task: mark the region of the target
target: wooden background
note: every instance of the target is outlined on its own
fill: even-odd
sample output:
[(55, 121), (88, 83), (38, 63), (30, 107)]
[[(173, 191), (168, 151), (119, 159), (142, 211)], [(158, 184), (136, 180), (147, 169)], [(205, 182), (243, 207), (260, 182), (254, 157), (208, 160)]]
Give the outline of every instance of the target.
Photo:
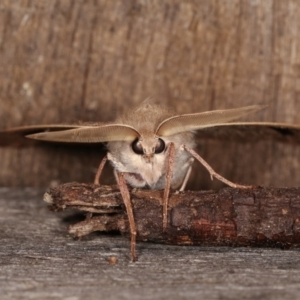
[[(43, 0), (21, 1), (1, 0), (0, 8), (0, 129), (21, 125), (87, 121), (110, 121), (119, 113), (140, 103), (146, 98), (151, 96), (174, 108), (181, 113), (230, 108), (255, 104), (269, 104), (269, 108), (247, 119), (299, 123), (300, 59), (300, 8), (298, 0), (251, 0), (212, 1), (203, 0), (191, 1), (169, 0), (161, 1), (133, 0), (123, 1), (85, 0), (69, 0), (51, 1)], [(267, 141), (248, 143), (209, 140), (199, 142), (198, 152), (221, 174), (231, 180), (242, 183), (282, 186), (297, 186), (300, 178), (299, 164), (300, 158), (299, 146)], [(104, 149), (87, 148), (59, 147), (53, 145), (33, 148), (0, 147), (0, 186), (48, 186), (59, 182), (78, 181), (91, 182)], [(207, 172), (200, 167), (195, 170), (189, 187), (196, 188), (219, 187), (219, 183), (211, 183)], [(109, 181), (113, 175), (107, 175), (103, 181)]]
[[(0, 0), (0, 130), (10, 127), (30, 124), (112, 120), (117, 114), (140, 103), (146, 98), (151, 96), (175, 108), (181, 113), (230, 108), (255, 104), (269, 104), (269, 108), (247, 119), (300, 123), (299, 83), (300, 71), (300, 6), (298, 0), (232, 0), (228, 1), (208, 0), (181, 1), (177, 0)], [(140, 243), (138, 247), (139, 260), (136, 264), (129, 263), (129, 242), (121, 237), (95, 234), (76, 242), (67, 233), (66, 226), (74, 222), (73, 214), (68, 217), (54, 214), (46, 209), (41, 199), (46, 186), (77, 180), (91, 182), (104, 148), (65, 147), (54, 145), (35, 147), (0, 146), (0, 186), (33, 186), (41, 189), (0, 189), (1, 226), (0, 261), (0, 288), (4, 299), (98, 299), (100, 295), (104, 299), (153, 299), (154, 293), (157, 299), (196, 299), (200, 297), (214, 299), (296, 299), (299, 294), (299, 250), (238, 248), (177, 247)], [(256, 143), (225, 140), (201, 140), (198, 151), (220, 174), (235, 182), (281, 186), (299, 186), (300, 146), (262, 140)], [(195, 170), (189, 187), (199, 189), (221, 186), (215, 180), (212, 184), (206, 171), (200, 167)], [(109, 265), (108, 260), (111, 255), (118, 258), (117, 265)], [(108, 173), (103, 180), (108, 183), (112, 176)]]

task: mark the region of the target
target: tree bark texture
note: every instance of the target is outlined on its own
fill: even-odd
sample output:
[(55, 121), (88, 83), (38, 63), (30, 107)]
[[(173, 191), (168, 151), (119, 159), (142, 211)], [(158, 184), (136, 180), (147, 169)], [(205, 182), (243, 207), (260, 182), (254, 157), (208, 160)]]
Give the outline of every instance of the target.
[[(225, 1), (188, 1), (170, 0), (162, 1), (122, 0), (110, 1), (98, 0), (78, 1), (72, 0), (56, 1), (11, 1), (5, 0), (0, 2), (0, 129), (27, 124), (66, 123), (82, 121), (111, 121), (117, 114), (140, 103), (147, 97), (152, 96), (173, 107), (180, 113), (230, 108), (254, 104), (268, 104), (269, 108), (247, 119), (257, 121), (273, 121), (300, 123), (299, 109), (300, 43), (298, 33), (300, 29), (300, 8), (297, 0), (282, 1), (278, 0), (256, 1), (239, 0)], [(254, 143), (241, 143), (234, 141), (199, 138), (199, 153), (221, 174), (232, 181), (247, 184), (257, 184), (283, 186), (296, 186), (299, 181), (299, 147), (264, 140)], [(0, 149), (1, 164), (0, 173), (0, 184), (8, 186), (48, 186), (54, 182), (86, 181), (91, 182), (101, 157), (100, 150), (60, 148), (56, 150), (54, 146), (28, 148), (4, 147)], [(221, 187), (218, 183), (211, 184), (209, 177), (202, 168), (195, 168), (190, 186), (198, 189), (202, 188)]]
[[(300, 188), (270, 188), (254, 187), (247, 189), (224, 188), (218, 192), (209, 191), (173, 193), (169, 199), (168, 222), (166, 232), (163, 232), (162, 219), (162, 191), (135, 190), (131, 190), (131, 198), (137, 230), (137, 240), (178, 245), (238, 246), (289, 247), (300, 247)], [(75, 183), (71, 183), (52, 188), (46, 193), (44, 198), (53, 210), (75, 209), (90, 213), (86, 220), (71, 226), (69, 232), (78, 237), (83, 236), (94, 231), (111, 231), (118, 230), (127, 236), (129, 232), (129, 227), (125, 208), (118, 187), (90, 185)]]

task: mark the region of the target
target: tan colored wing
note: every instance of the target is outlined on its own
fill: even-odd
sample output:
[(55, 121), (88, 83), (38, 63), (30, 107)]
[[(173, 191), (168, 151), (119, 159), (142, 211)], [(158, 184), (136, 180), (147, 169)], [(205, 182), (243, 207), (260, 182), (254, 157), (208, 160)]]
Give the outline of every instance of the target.
[(15, 127), (0, 131), (0, 146), (28, 146), (33, 145), (35, 144), (33, 140), (26, 139), (25, 136), (26, 135), (40, 132), (49, 131), (66, 130), (70, 129), (79, 128), (83, 126), (81, 125), (73, 125), (67, 124), (69, 125), (59, 124), (48, 124), (46, 125), (32, 125)]
[(295, 144), (300, 144), (300, 124), (274, 123), (276, 122), (236, 122), (230, 123), (219, 124), (213, 127), (203, 128), (205, 129), (197, 131), (197, 136), (199, 140), (204, 140), (213, 139), (230, 141), (247, 142), (259, 141), (268, 140), (272, 140), (290, 143)]
[(214, 126), (222, 124), (236, 120), (248, 114), (259, 110), (265, 107), (260, 105), (255, 105), (234, 109), (210, 111), (199, 113), (179, 115), (177, 116), (171, 117), (163, 121), (157, 128), (156, 133), (159, 136), (169, 136), (183, 132), (192, 131)]
[(32, 125), (15, 127), (0, 131), (0, 133), (4, 132), (15, 133), (19, 133), (24, 135), (38, 132), (45, 131), (50, 131), (65, 130), (79, 128), (85, 125), (63, 124), (47, 124), (45, 125)]
[(133, 127), (121, 124), (109, 124), (111, 125), (93, 126), (82, 126), (79, 128), (74, 129), (51, 132), (45, 132), (28, 135), (26, 137), (37, 140), (57, 142), (85, 143), (96, 143), (112, 141), (132, 141), (140, 135)]

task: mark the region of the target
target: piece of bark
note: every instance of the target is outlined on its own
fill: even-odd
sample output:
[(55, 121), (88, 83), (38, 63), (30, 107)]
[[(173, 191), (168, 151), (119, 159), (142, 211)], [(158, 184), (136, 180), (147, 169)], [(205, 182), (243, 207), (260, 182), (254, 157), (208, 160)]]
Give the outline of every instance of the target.
[[(163, 233), (162, 222), (162, 208), (161, 203), (162, 191), (138, 190), (131, 190), (131, 199), (138, 233), (137, 240), (178, 245), (242, 246), (291, 247), (300, 247), (300, 188), (272, 188), (255, 187), (247, 189), (241, 189), (225, 188), (219, 191), (190, 191), (171, 194), (169, 202), (167, 231)], [(128, 221), (120, 192), (116, 186), (101, 186), (79, 183), (70, 183), (49, 189), (44, 198), (53, 210), (74, 209), (89, 213), (85, 221), (70, 226), (69, 232), (75, 236), (80, 237), (94, 231), (110, 231), (119, 230), (122, 234), (129, 235)]]

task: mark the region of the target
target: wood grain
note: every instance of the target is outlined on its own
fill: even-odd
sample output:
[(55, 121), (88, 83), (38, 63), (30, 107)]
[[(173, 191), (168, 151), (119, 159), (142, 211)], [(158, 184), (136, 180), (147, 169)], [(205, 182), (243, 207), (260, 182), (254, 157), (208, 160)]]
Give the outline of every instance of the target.
[[(269, 104), (269, 108), (257, 115), (249, 118), (254, 121), (272, 121), (300, 123), (299, 111), (300, 107), (298, 79), (300, 75), (299, 34), (300, 27), (298, 0), (281, 1), (277, 0), (257, 1), (238, 0), (228, 1), (187, 1), (171, 0), (161, 1), (123, 0), (111, 1), (98, 0), (80, 1), (67, 0), (61, 1), (4, 1), (0, 2), (0, 129), (27, 124), (63, 123), (83, 121), (107, 121), (151, 95), (173, 107), (180, 113), (230, 108), (255, 104)], [(258, 184), (282, 186), (293, 186), (299, 182), (299, 147), (280, 145), (269, 142), (242, 145), (234, 143), (213, 141), (203, 141), (199, 148), (200, 154), (220, 173), (232, 181), (248, 184)], [(49, 186), (51, 181), (91, 181), (97, 155), (87, 154), (85, 158), (64, 152), (44, 151), (37, 149), (13, 149), (1, 148), (0, 184), (11, 186)], [(217, 184), (211, 185), (208, 175), (200, 168), (195, 170), (190, 187), (199, 188), (221, 187)]]
[[(62, 213), (58, 214), (49, 211), (42, 200), (44, 189), (14, 189), (0, 188), (0, 239), (0, 279), (1, 298), (6, 299), (123, 299), (153, 299), (153, 295), (158, 299), (196, 299), (200, 296), (207, 299), (297, 299), (300, 291), (300, 263), (299, 248), (294, 250), (216, 247), (173, 246), (145, 243), (138, 243), (139, 262), (130, 263), (129, 248), (129, 241), (119, 235), (93, 234), (76, 241), (68, 234), (65, 227), (81, 219), (78, 215)], [(116, 259), (116, 264), (110, 263)]]

